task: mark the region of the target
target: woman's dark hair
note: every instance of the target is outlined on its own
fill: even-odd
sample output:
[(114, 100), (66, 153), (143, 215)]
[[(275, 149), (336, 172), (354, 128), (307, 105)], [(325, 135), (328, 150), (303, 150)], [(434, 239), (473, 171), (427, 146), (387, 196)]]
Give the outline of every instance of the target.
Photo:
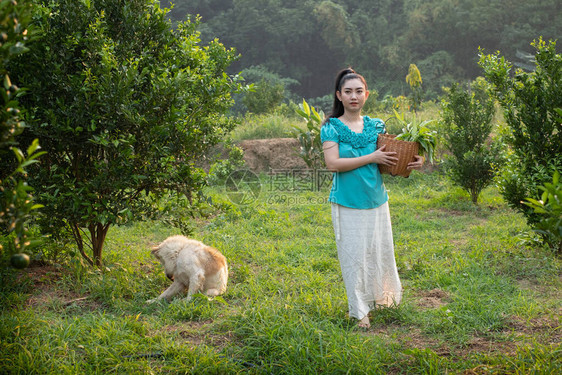
[(346, 81), (353, 79), (360, 79), (363, 83), (365, 87), (365, 90), (367, 90), (367, 83), (364, 77), (356, 72), (351, 68), (347, 68), (342, 70), (336, 75), (334, 95), (334, 100), (332, 109), (328, 117), (324, 120), (324, 124), (331, 118), (338, 118), (344, 114), (344, 108), (342, 102), (338, 98), (336, 94), (339, 91), (341, 91), (341, 88)]

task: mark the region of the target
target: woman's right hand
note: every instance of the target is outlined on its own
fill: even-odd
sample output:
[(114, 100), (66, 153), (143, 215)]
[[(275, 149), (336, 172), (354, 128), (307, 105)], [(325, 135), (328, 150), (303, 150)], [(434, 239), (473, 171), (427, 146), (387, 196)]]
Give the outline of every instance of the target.
[(382, 147), (378, 149), (374, 152), (370, 154), (372, 159), (372, 163), (374, 163), (382, 165), (391, 166), (396, 165), (398, 158), (396, 157), (397, 153), (398, 152), (390, 152), (384, 151), (387, 145), (383, 145)]

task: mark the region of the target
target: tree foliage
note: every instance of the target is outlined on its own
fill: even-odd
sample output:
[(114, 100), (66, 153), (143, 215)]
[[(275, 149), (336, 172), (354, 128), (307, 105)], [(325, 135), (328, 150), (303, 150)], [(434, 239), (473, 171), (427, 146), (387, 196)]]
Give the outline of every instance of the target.
[[(556, 250), (559, 255), (562, 255), (562, 182), (559, 171), (555, 171), (551, 182), (546, 183), (539, 187), (542, 192), (539, 200), (531, 198), (527, 198), (523, 203), (533, 209), (540, 217), (535, 226), (535, 231), (542, 235), (550, 247)], [(562, 110), (559, 111), (562, 115)]]
[(476, 204), (481, 191), (491, 183), (502, 161), (501, 154), (501, 144), (491, 141), (490, 136), (493, 125), (492, 121), (495, 109), (494, 102), (488, 95), (484, 81), (478, 80), (466, 90), (458, 84), (452, 86), (442, 104), (443, 110), (444, 137), (446, 141), (446, 147), (450, 153), (449, 157), (445, 159), (444, 166), (451, 180), (470, 194), (472, 202)]
[(0, 254), (9, 254), (25, 251), (32, 243), (28, 230), (29, 219), (34, 216), (39, 205), (35, 203), (32, 194), (32, 189), (27, 183), (27, 169), (42, 153), (37, 140), (34, 140), (27, 150), (27, 155), (22, 152), (16, 141), (16, 136), (24, 132), (25, 124), (22, 120), (18, 97), (22, 91), (17, 85), (13, 84), (7, 66), (12, 59), (27, 51), (25, 44), (29, 41), (30, 33), (27, 29), (30, 15), (30, 9), (26, 4), (20, 5), (13, 1), (3, 0), (0, 3), (0, 76), (1, 80), (0, 97), (0, 221), (0, 234), (9, 238), (7, 250), (0, 243)]
[(164, 11), (154, 0), (91, 0), (85, 1), (63, 0), (36, 0), (34, 4), (34, 23), (40, 31), (40, 38), (32, 45), (26, 57), (11, 65), (20, 82), (30, 90), (21, 102), (29, 109), (29, 129), (24, 139), (38, 138), (47, 153), (40, 168), (33, 169), (30, 182), (39, 192), (39, 200), (45, 207), (42, 228), (54, 237), (68, 235), (74, 239), (83, 257), (91, 264), (101, 265), (104, 240), (110, 226), (144, 218), (157, 211), (157, 199), (170, 190), (192, 199), (204, 183), (204, 172), (195, 167), (195, 161), (234, 127), (234, 123), (224, 115), (232, 104), (231, 93), (239, 87), (237, 78), (226, 74), (225, 70), (236, 58), (236, 54), (215, 40), (204, 46), (200, 44), (197, 20), (178, 23), (173, 31)]
[(510, 131), (506, 140), (511, 147), (512, 153), (509, 164), (501, 176), (500, 187), (503, 196), (510, 205), (525, 214), (529, 223), (534, 224), (538, 219), (537, 215), (528, 207), (521, 203), (526, 197), (537, 198), (541, 195), (539, 187), (550, 181), (555, 170), (562, 170), (562, 125), (558, 111), (562, 106), (562, 55), (556, 52), (556, 43), (552, 41), (546, 42), (540, 38), (531, 44), (536, 49), (535, 60), (536, 67), (534, 72), (526, 72), (520, 69), (514, 69), (511, 63), (498, 53), (481, 55), (480, 64), (484, 70), (486, 79), (491, 83), (494, 96), (502, 106)]
[(409, 87), (403, 79), (412, 63), (417, 65), (424, 78), (424, 99), (437, 97), (442, 94), (441, 87), (449, 86), (454, 82), (472, 80), (481, 74), (478, 63), (478, 46), (491, 50), (501, 50), (509, 58), (513, 59), (518, 51), (530, 52), (529, 43), (540, 36), (549, 39), (561, 39), (562, 10), (559, 0), (528, 1), (520, 0), (502, 0), (494, 1), (468, 0), (464, 1), (450, 0), (409, 1), (401, 0), (325, 0), (321, 1), (269, 0), (174, 0), (174, 20), (184, 19), (187, 14), (201, 14), (204, 22), (203, 39), (210, 40), (218, 36), (227, 45), (235, 47), (243, 56), (234, 69), (241, 70), (251, 66), (261, 65), (283, 77), (294, 78), (302, 84), (294, 89), (298, 97), (312, 98), (322, 96), (331, 91), (331, 78), (343, 67), (350, 65), (365, 75), (372, 89), (376, 89), (382, 95), (405, 95)]
[(267, 113), (272, 111), (283, 103), (287, 96), (286, 92), (288, 87), (299, 83), (294, 80), (280, 77), (278, 74), (270, 72), (262, 66), (253, 66), (240, 72), (244, 78), (245, 82), (251, 84), (251, 89), (246, 92), (239, 94), (238, 97), (242, 97), (243, 109), (239, 104), (235, 109), (236, 112), (241, 113), (247, 110), (255, 114)]

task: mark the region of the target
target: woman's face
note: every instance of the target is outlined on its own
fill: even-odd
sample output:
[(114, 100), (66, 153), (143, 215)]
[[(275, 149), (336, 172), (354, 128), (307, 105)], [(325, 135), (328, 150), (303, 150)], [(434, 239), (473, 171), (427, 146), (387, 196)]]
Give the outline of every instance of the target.
[(346, 112), (356, 112), (361, 110), (365, 103), (368, 97), (369, 93), (366, 89), (364, 84), (362, 80), (358, 78), (354, 78), (346, 81), (342, 84), (341, 91), (337, 91), (336, 94), (338, 98), (342, 103)]

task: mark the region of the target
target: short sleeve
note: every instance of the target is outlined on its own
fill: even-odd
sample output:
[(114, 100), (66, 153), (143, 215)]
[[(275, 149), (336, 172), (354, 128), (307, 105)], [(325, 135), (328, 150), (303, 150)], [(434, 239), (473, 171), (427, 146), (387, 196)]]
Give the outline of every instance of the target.
[(385, 124), (383, 120), (377, 118), (376, 120), (375, 118), (376, 126), (376, 130), (377, 134), (382, 133), (382, 134), (386, 133), (386, 128)]
[(372, 129), (373, 133), (377, 134), (386, 133), (386, 129), (384, 121), (379, 118), (370, 118), (366, 115), (368, 121), (372, 127)]
[(339, 136), (336, 130), (333, 125), (328, 122), (321, 127), (321, 142), (323, 143), (327, 141), (332, 141), (338, 143), (339, 143)]

